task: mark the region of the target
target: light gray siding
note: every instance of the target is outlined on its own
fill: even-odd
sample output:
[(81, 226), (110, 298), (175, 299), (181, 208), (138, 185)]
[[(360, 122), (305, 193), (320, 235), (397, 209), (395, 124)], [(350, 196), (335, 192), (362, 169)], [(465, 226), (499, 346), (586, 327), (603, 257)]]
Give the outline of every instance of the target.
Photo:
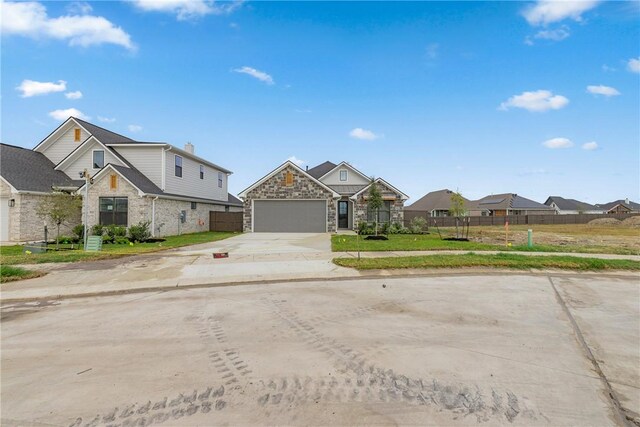
[(115, 148), (116, 151), (142, 173), (161, 189), (162, 187), (162, 173), (163, 169), (162, 160), (162, 152), (164, 148), (162, 146), (130, 147), (119, 146)]
[(96, 174), (100, 169), (93, 169), (93, 150), (100, 150), (104, 151), (104, 164), (111, 163), (118, 165), (123, 165), (123, 162), (118, 159), (109, 149), (106, 149), (98, 143), (92, 138), (90, 143), (82, 149), (82, 153), (77, 156), (73, 161), (65, 162), (64, 167), (61, 168), (63, 172), (73, 179), (80, 179), (78, 174), (86, 169), (92, 175)]
[[(347, 165), (342, 165), (331, 172), (321, 180), (325, 185), (365, 185), (370, 183), (370, 180), (364, 178)], [(347, 181), (340, 181), (340, 170), (347, 170)]]
[(200, 162), (184, 155), (178, 154), (182, 159), (182, 177), (175, 177), (175, 157), (176, 153), (172, 151), (167, 151), (165, 155), (165, 186), (164, 191), (168, 193), (224, 201), (228, 200), (227, 184), (228, 178), (227, 174), (222, 171), (222, 189), (218, 185), (218, 175), (219, 171), (207, 165), (204, 165), (204, 179), (200, 179)]
[(253, 216), (254, 223), (253, 232), (326, 232), (327, 200), (255, 200)]
[[(57, 164), (84, 142), (90, 135), (81, 128), (77, 126), (72, 122), (70, 122), (69, 127), (58, 139), (48, 144), (47, 148), (43, 150), (39, 150), (55, 164)], [(80, 141), (74, 141), (74, 129), (77, 128), (81, 129), (81, 136)]]

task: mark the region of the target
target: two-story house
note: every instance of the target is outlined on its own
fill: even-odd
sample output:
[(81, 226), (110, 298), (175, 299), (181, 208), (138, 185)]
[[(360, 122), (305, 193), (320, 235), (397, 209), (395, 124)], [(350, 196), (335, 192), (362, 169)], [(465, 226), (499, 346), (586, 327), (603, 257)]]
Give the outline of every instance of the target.
[[(23, 241), (42, 239), (44, 222), (34, 214), (38, 199), (56, 189), (75, 191), (82, 196), (89, 195), (83, 202), (83, 215), (86, 208), (88, 226), (114, 224), (126, 227), (149, 220), (154, 237), (209, 230), (209, 211), (242, 211), (242, 203), (228, 193), (228, 179), (233, 172), (195, 155), (193, 144), (187, 144), (183, 150), (167, 143), (137, 141), (71, 116), (32, 150), (1, 144), (0, 187), (0, 202), (2, 206), (0, 230), (0, 240)], [(82, 178), (86, 170), (90, 179)]]
[[(372, 213), (368, 208), (367, 201), (368, 192), (372, 180), (347, 162), (335, 164), (328, 161), (310, 169), (303, 169), (288, 160), (239, 194), (244, 203), (244, 230), (256, 232), (335, 232), (342, 229), (346, 230), (357, 229), (359, 222), (373, 220)], [(403, 222), (403, 205), (409, 197), (383, 179), (379, 178), (375, 181), (382, 194), (384, 205), (379, 214), (379, 221), (384, 222)]]

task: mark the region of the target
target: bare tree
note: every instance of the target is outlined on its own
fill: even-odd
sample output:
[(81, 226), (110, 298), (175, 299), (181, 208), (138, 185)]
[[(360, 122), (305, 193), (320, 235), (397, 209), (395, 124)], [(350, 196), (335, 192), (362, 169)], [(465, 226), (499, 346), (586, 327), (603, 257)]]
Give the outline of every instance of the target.
[(460, 217), (466, 215), (465, 202), (463, 197), (458, 190), (457, 192), (452, 193), (451, 198), (451, 206), (448, 213), (456, 218), (455, 225), (456, 223), (456, 238), (460, 238), (458, 224)]

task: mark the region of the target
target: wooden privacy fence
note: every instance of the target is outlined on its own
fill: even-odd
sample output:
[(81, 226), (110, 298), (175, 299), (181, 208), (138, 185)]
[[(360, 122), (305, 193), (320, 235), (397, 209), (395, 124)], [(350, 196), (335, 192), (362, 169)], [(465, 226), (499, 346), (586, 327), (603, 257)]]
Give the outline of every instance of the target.
[(210, 220), (209, 231), (243, 232), (243, 212), (224, 212), (210, 211)]
[[(628, 213), (626, 214), (595, 214), (541, 215), (522, 215), (500, 216), (472, 216), (468, 217), (470, 226), (504, 226), (506, 221), (511, 225), (558, 224), (585, 224), (595, 219), (602, 218), (614, 218), (619, 220), (623, 220), (630, 217), (640, 215), (639, 213)], [(430, 217), (429, 212), (411, 211), (404, 211), (404, 225), (408, 227), (414, 217), (421, 217), (427, 220), (429, 227), (434, 226), (434, 219), (439, 227), (451, 227), (455, 226), (455, 217)]]

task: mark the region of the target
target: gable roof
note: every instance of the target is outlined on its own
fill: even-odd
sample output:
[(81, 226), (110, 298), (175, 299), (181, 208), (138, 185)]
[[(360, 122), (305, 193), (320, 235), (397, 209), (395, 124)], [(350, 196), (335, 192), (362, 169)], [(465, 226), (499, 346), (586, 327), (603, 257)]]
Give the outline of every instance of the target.
[(239, 197), (242, 198), (246, 197), (246, 194), (263, 183), (277, 173), (289, 166), (295, 169), (302, 174), (317, 184), (331, 193), (336, 198), (340, 197), (340, 194), (339, 194), (329, 187), (291, 161), (287, 160), (282, 164), (257, 181), (246, 189), (239, 193)]
[(93, 135), (91, 135), (58, 163), (55, 167), (55, 169), (60, 169), (63, 164), (71, 160), (78, 155), (85, 152), (92, 140), (103, 148), (103, 150), (111, 152), (116, 158), (124, 164), (128, 164), (128, 162), (118, 153), (113, 149), (104, 145), (100, 140)]
[(52, 191), (52, 186), (63, 187), (78, 187), (83, 181), (73, 180), (61, 171), (54, 170), (54, 164), (42, 153), (20, 147), (0, 143), (0, 174), (15, 190), (23, 192), (43, 192), (48, 193)]
[(337, 165), (329, 161), (323, 163), (312, 168), (307, 170), (306, 173), (310, 175), (317, 180), (331, 171), (337, 167)]
[[(403, 200), (408, 200), (409, 196), (405, 194), (398, 189), (393, 186), (383, 179), (381, 178), (376, 178), (375, 182), (386, 186), (386, 187), (390, 189), (397, 194), (401, 195)], [(354, 199), (361, 194), (371, 187), (371, 183), (362, 188), (362, 189), (353, 195), (352, 198)]]
[[(454, 192), (448, 189), (444, 189), (430, 192), (412, 204), (404, 208), (405, 210), (414, 211), (424, 211), (445, 210), (449, 210), (451, 207), (451, 197)], [(463, 197), (466, 209), (471, 202), (469, 200)]]
[(548, 210), (553, 211), (553, 208), (518, 195), (514, 193), (505, 193), (503, 194), (493, 195), (487, 196), (476, 201), (470, 202), (470, 208), (473, 209), (502, 210), (512, 209), (523, 210)]
[(640, 204), (636, 203), (637, 202), (629, 201), (627, 204), (627, 200), (623, 200), (622, 199), (603, 204), (597, 204), (596, 206), (605, 210), (610, 210), (616, 206), (621, 205), (631, 210), (638, 211), (640, 210)]
[[(346, 161), (342, 161), (332, 169), (331, 169), (324, 174), (319, 177), (320, 180), (334, 171), (334, 170), (339, 169), (345, 167), (349, 169), (359, 175), (366, 180), (370, 180), (371, 178), (372, 177), (368, 177), (358, 170), (353, 166), (347, 162)], [(330, 162), (325, 162), (323, 165), (328, 163), (333, 164)]]
[(554, 202), (558, 209), (562, 210), (581, 211), (585, 211), (602, 210), (602, 208), (583, 202), (573, 199), (568, 199), (558, 196), (549, 196), (544, 205), (550, 206)]
[(89, 133), (97, 138), (101, 143), (106, 144), (121, 142), (119, 143), (136, 142), (134, 140), (101, 127), (77, 118), (75, 117), (70, 117), (73, 119), (85, 129)]
[(243, 206), (243, 202), (239, 199), (230, 193), (228, 195), (228, 204), (231, 205), (239, 206)]

